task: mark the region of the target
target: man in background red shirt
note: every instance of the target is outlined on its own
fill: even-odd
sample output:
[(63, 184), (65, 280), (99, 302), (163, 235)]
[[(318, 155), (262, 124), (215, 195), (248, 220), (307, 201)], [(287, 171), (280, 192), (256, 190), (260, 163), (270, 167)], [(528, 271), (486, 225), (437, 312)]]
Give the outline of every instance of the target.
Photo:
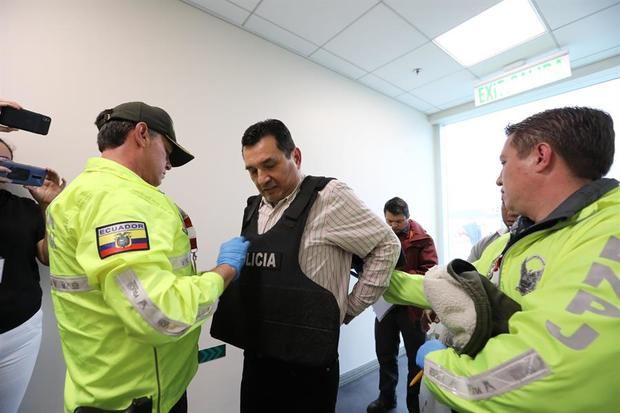
[[(400, 343), (400, 335), (402, 334), (408, 360), (407, 399), (407, 405), (409, 413), (419, 413), (419, 407), (418, 398), (420, 387), (419, 381), (414, 387), (408, 387), (408, 384), (420, 369), (415, 363), (415, 358), (418, 348), (425, 342), (425, 333), (421, 327), (422, 310), (415, 307), (393, 305), (381, 319), (375, 319), (375, 349), (380, 368), (379, 397), (368, 405), (367, 413), (379, 413), (386, 412), (396, 407), (396, 386), (398, 382), (398, 355)], [(400, 198), (396, 197), (388, 200), (384, 207), (385, 219), (400, 240), (406, 262), (395, 269), (415, 274), (423, 274), (429, 269), (438, 263), (437, 253), (433, 240), (420, 224), (409, 218), (409, 209), (407, 203)]]

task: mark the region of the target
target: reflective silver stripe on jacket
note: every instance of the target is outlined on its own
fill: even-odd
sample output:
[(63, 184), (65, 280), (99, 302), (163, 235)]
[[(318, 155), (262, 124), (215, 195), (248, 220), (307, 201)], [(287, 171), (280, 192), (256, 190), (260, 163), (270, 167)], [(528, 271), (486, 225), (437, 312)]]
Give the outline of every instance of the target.
[(217, 300), (213, 303), (208, 305), (203, 305), (199, 306), (198, 310), (197, 317), (196, 316), (197, 321), (202, 320), (210, 316), (214, 313), (217, 308), (219, 300)]
[(169, 257), (169, 260), (171, 264), (173, 271), (176, 270), (183, 268), (192, 264), (190, 252), (181, 256), (173, 257)]
[(190, 325), (166, 317), (162, 311), (151, 301), (136, 274), (132, 271), (128, 270), (121, 273), (116, 277), (116, 281), (132, 305), (140, 314), (145, 321), (158, 331), (164, 334), (172, 336), (179, 336), (189, 329)]
[(62, 292), (83, 292), (92, 290), (94, 288), (89, 285), (87, 276), (60, 276), (50, 275), (50, 280), (52, 289)]
[(425, 360), (425, 366), (424, 373), (426, 377), (439, 386), (464, 399), (471, 400), (482, 400), (505, 393), (530, 383), (549, 374), (550, 370), (535, 350), (530, 350), (484, 373), (469, 377), (455, 375), (430, 360)]

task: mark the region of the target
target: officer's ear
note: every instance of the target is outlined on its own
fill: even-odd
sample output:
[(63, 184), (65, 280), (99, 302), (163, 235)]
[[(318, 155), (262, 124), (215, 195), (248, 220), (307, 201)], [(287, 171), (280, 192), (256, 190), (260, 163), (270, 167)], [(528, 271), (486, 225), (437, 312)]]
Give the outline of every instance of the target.
[(536, 172), (544, 172), (553, 167), (553, 163), (554, 159), (557, 163), (557, 152), (554, 151), (550, 144), (546, 142), (541, 142), (536, 144), (532, 151), (533, 167)]
[(138, 122), (132, 131), (131, 135), (134, 140), (139, 147), (146, 147), (149, 139), (148, 126), (145, 122)]

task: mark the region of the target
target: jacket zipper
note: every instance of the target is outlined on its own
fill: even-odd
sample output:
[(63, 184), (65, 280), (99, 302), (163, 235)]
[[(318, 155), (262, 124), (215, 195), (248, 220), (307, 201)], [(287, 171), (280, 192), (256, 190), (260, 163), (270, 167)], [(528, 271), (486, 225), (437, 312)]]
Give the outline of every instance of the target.
[(157, 386), (157, 413), (160, 413), (161, 393), (160, 381), (159, 374), (158, 362), (157, 349), (153, 347), (154, 353), (155, 367)]

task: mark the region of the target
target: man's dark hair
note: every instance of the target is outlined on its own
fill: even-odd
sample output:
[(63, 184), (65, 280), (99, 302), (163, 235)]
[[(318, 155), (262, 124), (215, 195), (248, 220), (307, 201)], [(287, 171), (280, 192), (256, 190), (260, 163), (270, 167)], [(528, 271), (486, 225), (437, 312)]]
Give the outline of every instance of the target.
[(403, 215), (407, 218), (409, 218), (409, 211), (408, 204), (402, 199), (398, 197), (394, 197), (386, 202), (384, 209), (384, 213), (389, 212), (395, 215)]
[(269, 136), (273, 136), (276, 141), (278, 149), (283, 152), (286, 158), (290, 158), (290, 156), (295, 147), (295, 144), (288, 129), (284, 123), (277, 119), (268, 119), (254, 124), (247, 128), (243, 135), (241, 142), (243, 147), (256, 145), (262, 138)]
[(548, 110), (534, 115), (516, 124), (509, 125), (504, 129), (507, 136), (512, 135), (512, 143), (515, 147), (520, 157), (525, 157), (535, 145), (541, 142), (546, 142), (564, 159), (571, 171), (576, 177), (594, 180), (601, 178), (608, 172), (613, 162), (614, 154), (615, 137), (612, 118), (609, 114), (603, 111), (586, 107), (567, 107)]
[(0, 144), (2, 144), (6, 146), (9, 151), (10, 155), (11, 155), (11, 159), (13, 159), (13, 150), (11, 146), (6, 142), (0, 138)]
[(100, 153), (108, 149), (113, 149), (122, 145), (126, 140), (128, 133), (135, 127), (135, 123), (133, 122), (121, 120), (110, 120), (106, 122), (105, 119), (108, 111), (102, 111), (97, 117), (95, 124), (100, 128), (97, 137), (97, 142)]

